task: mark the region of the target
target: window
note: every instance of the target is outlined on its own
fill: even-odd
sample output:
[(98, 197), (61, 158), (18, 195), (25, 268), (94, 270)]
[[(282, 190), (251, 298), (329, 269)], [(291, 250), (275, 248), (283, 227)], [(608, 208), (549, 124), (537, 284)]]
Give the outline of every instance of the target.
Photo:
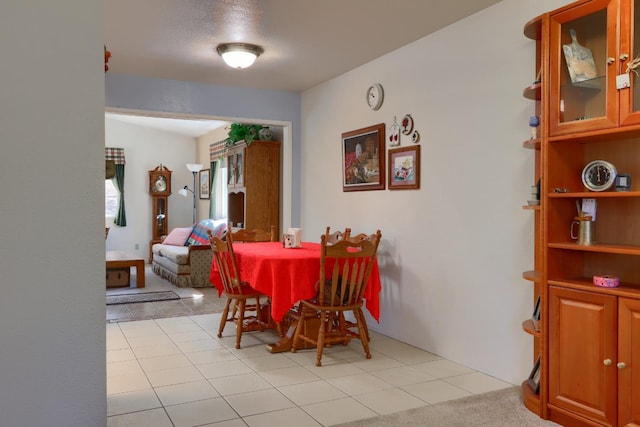
[(112, 179), (105, 179), (105, 217), (115, 218), (118, 212), (119, 196), (119, 192), (114, 183)]

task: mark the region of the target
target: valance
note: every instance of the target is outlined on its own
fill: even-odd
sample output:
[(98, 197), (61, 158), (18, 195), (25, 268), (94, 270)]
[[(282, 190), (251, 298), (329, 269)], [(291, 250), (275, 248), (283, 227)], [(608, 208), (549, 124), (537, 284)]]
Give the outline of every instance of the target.
[(124, 148), (105, 147), (105, 160), (113, 160), (115, 165), (116, 164), (125, 164), (125, 161)]
[(210, 144), (209, 148), (210, 158), (210, 162), (214, 162), (224, 155), (225, 149), (225, 141), (223, 140), (218, 142)]

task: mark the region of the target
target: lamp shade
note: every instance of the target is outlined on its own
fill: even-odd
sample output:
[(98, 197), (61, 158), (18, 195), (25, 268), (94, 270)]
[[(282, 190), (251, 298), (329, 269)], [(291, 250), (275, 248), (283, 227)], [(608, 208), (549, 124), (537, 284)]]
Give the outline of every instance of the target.
[(218, 45), (217, 50), (218, 54), (221, 56), (225, 63), (231, 67), (240, 69), (249, 67), (255, 62), (256, 58), (265, 51), (260, 47), (255, 45), (243, 43), (228, 43)]
[(198, 172), (203, 169), (203, 165), (199, 164), (187, 164), (186, 166), (190, 172)]

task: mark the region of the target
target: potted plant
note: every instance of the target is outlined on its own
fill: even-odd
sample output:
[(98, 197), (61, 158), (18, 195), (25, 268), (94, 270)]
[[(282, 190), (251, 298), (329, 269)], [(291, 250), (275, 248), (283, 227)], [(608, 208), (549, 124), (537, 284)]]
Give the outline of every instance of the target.
[(225, 146), (231, 146), (240, 141), (245, 141), (248, 147), (256, 138), (257, 140), (260, 129), (263, 127), (259, 125), (254, 125), (238, 123), (232, 123), (230, 126), (227, 139), (225, 141)]

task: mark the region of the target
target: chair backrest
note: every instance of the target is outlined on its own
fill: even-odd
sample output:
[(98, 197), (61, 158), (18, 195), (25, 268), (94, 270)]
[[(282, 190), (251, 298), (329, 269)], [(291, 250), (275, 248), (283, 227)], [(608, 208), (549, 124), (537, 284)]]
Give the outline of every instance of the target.
[(344, 231), (339, 230), (337, 231), (331, 232), (331, 227), (327, 225), (325, 233), (326, 241), (329, 244), (333, 244), (339, 241), (348, 239), (350, 235), (351, 229), (347, 227)]
[(269, 231), (265, 231), (260, 229), (255, 229), (251, 230), (245, 229), (240, 229), (234, 232), (229, 231), (228, 234), (231, 233), (233, 237), (233, 241), (238, 242), (277, 242), (276, 230), (274, 225), (271, 225)]
[(368, 235), (364, 233), (360, 233), (352, 236), (350, 235), (345, 238), (345, 240), (347, 240), (351, 242), (357, 243), (364, 240), (368, 240), (372, 239), (374, 235)]
[(233, 238), (229, 232), (225, 240), (214, 237), (209, 233), (210, 240), (213, 253), (213, 258), (217, 266), (225, 292), (231, 294), (237, 294), (241, 292), (242, 288), (237, 266), (235, 256), (233, 249)]
[(348, 240), (342, 240), (332, 244), (328, 244), (325, 235), (321, 236), (321, 247), (319, 293), (318, 298), (320, 305), (338, 307), (345, 309), (361, 305), (363, 296), (375, 261), (378, 247), (381, 237), (381, 233), (378, 229), (377, 232), (358, 242), (352, 242)]

